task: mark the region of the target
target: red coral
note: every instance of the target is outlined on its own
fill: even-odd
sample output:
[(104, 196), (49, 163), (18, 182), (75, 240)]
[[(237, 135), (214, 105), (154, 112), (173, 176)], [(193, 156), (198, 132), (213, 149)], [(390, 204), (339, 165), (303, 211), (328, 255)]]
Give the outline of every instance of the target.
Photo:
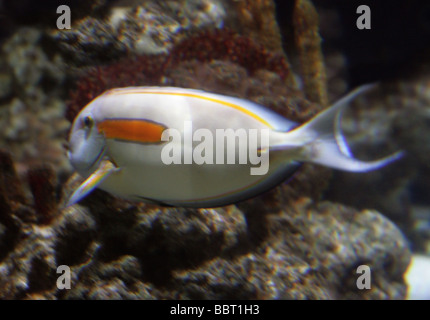
[(112, 88), (145, 85), (155, 85), (160, 84), (160, 76), (164, 73), (166, 61), (166, 56), (144, 56), (133, 58), (127, 58), (115, 63), (108, 65), (99, 67), (95, 67), (89, 70), (84, 76), (80, 78), (77, 84), (77, 88), (71, 92), (69, 101), (66, 112), (66, 117), (71, 123), (83, 107), (93, 99), (105, 91)]
[(204, 62), (215, 60), (222, 60), (234, 62), (245, 68), (251, 74), (260, 69), (263, 69), (278, 73), (284, 80), (289, 72), (288, 64), (282, 55), (276, 55), (266, 51), (264, 47), (255, 43), (249, 38), (235, 34), (233, 31), (223, 29), (221, 30), (208, 31), (193, 37), (186, 39), (173, 48), (169, 56), (170, 63), (175, 65), (181, 62), (195, 59)]
[(24, 192), (23, 185), (16, 172), (10, 152), (0, 149), (0, 222), (8, 226), (16, 227), (16, 221), (45, 224), (50, 222), (57, 212), (58, 206), (56, 194), (57, 184), (57, 178), (54, 169), (49, 166), (45, 165), (30, 168), (28, 172), (28, 180), (34, 201), (34, 207), (29, 205)]
[(4, 197), (12, 201), (19, 202), (25, 202), (25, 198), (21, 183), (16, 172), (10, 152), (0, 149), (0, 190), (4, 190)]
[(207, 31), (179, 42), (168, 55), (139, 56), (132, 58), (126, 58), (110, 65), (92, 68), (78, 81), (76, 89), (71, 94), (66, 113), (66, 117), (69, 121), (73, 121), (79, 111), (90, 101), (103, 92), (111, 88), (131, 86), (156, 85), (163, 85), (163, 76), (168, 75), (171, 69), (186, 61), (195, 60), (206, 62), (217, 60), (231, 61), (245, 68), (251, 74), (260, 69), (268, 70), (277, 73), (282, 79), (286, 79), (290, 73), (287, 61), (282, 55), (270, 53), (263, 47), (255, 43), (250, 39), (236, 34), (232, 31), (224, 29)]
[(37, 215), (37, 222), (40, 224), (46, 224), (51, 222), (57, 212), (58, 207), (56, 197), (56, 184), (57, 178), (54, 169), (49, 166), (42, 165), (42, 166), (31, 168), (28, 172), (28, 180), (34, 199), (34, 205)]

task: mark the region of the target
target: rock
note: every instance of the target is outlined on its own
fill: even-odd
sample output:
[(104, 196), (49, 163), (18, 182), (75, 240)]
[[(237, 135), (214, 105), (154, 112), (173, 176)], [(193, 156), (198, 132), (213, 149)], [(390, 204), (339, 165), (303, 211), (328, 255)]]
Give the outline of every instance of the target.
[(100, 299), (104, 300), (109, 299), (125, 299), (129, 300), (146, 299), (154, 299), (154, 293), (158, 291), (150, 284), (142, 282), (138, 280), (141, 276), (141, 268), (139, 260), (132, 256), (124, 256), (116, 260), (105, 263), (96, 264), (86, 267), (84, 266), (79, 268), (77, 272), (75, 268), (72, 269), (75, 275), (79, 275), (79, 281), (76, 276), (71, 289), (65, 293), (64, 299)]
[(294, 121), (302, 122), (309, 118), (315, 113), (318, 106), (307, 101), (301, 92), (285, 84), (279, 74), (262, 68), (252, 74), (245, 68), (229, 61), (215, 60), (206, 63), (202, 63), (194, 60), (181, 63), (177, 67), (172, 69), (165, 77), (165, 84), (175, 86), (201, 89), (212, 92), (234, 96), (249, 100), (265, 106), (283, 115), (287, 118)]
[(7, 81), (3, 83), (4, 99), (0, 98), (0, 125), (3, 129), (0, 134), (0, 143), (7, 146), (14, 155), (19, 175), (24, 178), (25, 172), (30, 165), (45, 163), (53, 164), (56, 172), (65, 172), (70, 171), (70, 166), (65, 156), (63, 146), (69, 125), (64, 118), (65, 105), (63, 97), (67, 91), (64, 85), (66, 76), (64, 62), (58, 53), (48, 54), (45, 50), (43, 42), (43, 32), (35, 28), (24, 27), (17, 30), (1, 47), (0, 57), (8, 67), (0, 69), (0, 76), (4, 76), (9, 79), (9, 83), (12, 87), (7, 89)]
[[(315, 204), (309, 199), (303, 198), (278, 211), (282, 204), (267, 206), (259, 205), (257, 200), (250, 200), (249, 205), (254, 207), (254, 212), (248, 209), (245, 214), (246, 204), (218, 209), (190, 209), (162, 208), (142, 204), (136, 205), (119, 199), (105, 198), (106, 193), (99, 191), (88, 197), (86, 206), (78, 205), (64, 209), (50, 227), (32, 227), (25, 238), (0, 264), (0, 285), (3, 298), (30, 297), (36, 294), (40, 297), (91, 299), (160, 299), (164, 298), (206, 299), (402, 299), (406, 293), (403, 274), (409, 263), (410, 254), (406, 241), (395, 225), (375, 211), (366, 210), (362, 211), (327, 202)], [(62, 291), (55, 287), (56, 265), (69, 264), (72, 272), (72, 290)], [(364, 264), (369, 266), (372, 273), (372, 290), (357, 290), (357, 267)], [(13, 267), (19, 260), (22, 268)]]
[(91, 250), (91, 245), (96, 237), (97, 230), (97, 226), (95, 221), (88, 211), (83, 208), (79, 208), (78, 210), (73, 210), (67, 209), (60, 219), (56, 222), (55, 231), (55, 244), (56, 254), (55, 259), (59, 265), (65, 265), (72, 266), (83, 262), (90, 258)]
[(41, 46), (42, 32), (33, 28), (21, 28), (15, 32), (15, 34), (3, 44), (2, 49), (3, 58), (12, 69), (12, 75), (17, 86), (16, 90), (26, 103), (31, 101), (33, 107), (47, 103), (46, 95), (53, 96), (58, 95), (58, 90), (62, 90), (61, 85), (64, 79), (64, 72), (61, 68), (62, 66), (61, 57), (57, 54), (53, 57), (49, 57)]
[(13, 80), (12, 76), (11, 71), (6, 63), (2, 62), (4, 63), (0, 63), (0, 101), (2, 101), (6, 100), (12, 96), (13, 90)]
[[(181, 297), (195, 299), (231, 299), (235, 298), (246, 299), (347, 299), (356, 298), (374, 299), (403, 298), (406, 289), (402, 283), (402, 275), (409, 261), (408, 250), (401, 234), (393, 224), (379, 214), (371, 211), (355, 212), (349, 208), (327, 203), (314, 206), (307, 200), (300, 203), (296, 208), (268, 218), (268, 222), (271, 236), (253, 251), (236, 257), (230, 261), (217, 258), (194, 270), (177, 273), (175, 277), (183, 290)], [(357, 276), (356, 269), (361, 264), (369, 265), (372, 271), (372, 290), (358, 290), (356, 284)], [(391, 241), (389, 252), (385, 251), (388, 245), (380, 236), (388, 230), (390, 234), (386, 240)], [(389, 281), (391, 286), (386, 286)]]
[(29, 230), (26, 238), (21, 240), (11, 253), (0, 263), (0, 297), (3, 299), (20, 299), (24, 298), (28, 295), (36, 292), (42, 295), (51, 296), (55, 285), (57, 276), (56, 273), (57, 266), (54, 257), (53, 238), (52, 229), (48, 227), (44, 227), (40, 228), (36, 226)]
[[(427, 88), (430, 79), (423, 70), (408, 80), (393, 81), (382, 86), (374, 92), (362, 97), (352, 104), (350, 113), (346, 113), (343, 122), (343, 129), (352, 147), (353, 153), (359, 158), (375, 159), (399, 150), (404, 150), (404, 157), (399, 161), (377, 171), (359, 175), (339, 172), (335, 172), (330, 189), (327, 193), (327, 198), (333, 201), (340, 202), (359, 208), (374, 208), (387, 216), (398, 224), (402, 230), (410, 239), (412, 247), (422, 253), (427, 253), (428, 243), (422, 229), (423, 213), (429, 210), (423, 210), (417, 215), (416, 207), (428, 208), (429, 204), (428, 198), (429, 176), (428, 164), (430, 160), (426, 151), (430, 144), (427, 140), (429, 128), (428, 123), (430, 111), (430, 97)], [(354, 189), (355, 196), (351, 197), (349, 190)]]
[(269, 50), (276, 52), (282, 52), (282, 41), (275, 13), (276, 11), (274, 0), (249, 0), (235, 1), (222, 0), (228, 14), (225, 25), (241, 34), (249, 37)]
[(188, 1), (182, 0), (178, 1), (137, 1), (133, 2), (121, 1), (113, 6), (105, 19), (89, 16), (75, 23), (71, 30), (52, 30), (51, 37), (59, 46), (63, 53), (77, 65), (93, 65), (101, 62), (111, 61), (121, 56), (128, 55), (156, 54), (167, 53), (174, 43), (182, 39), (184, 35), (204, 29), (220, 28), (226, 13), (220, 0)]

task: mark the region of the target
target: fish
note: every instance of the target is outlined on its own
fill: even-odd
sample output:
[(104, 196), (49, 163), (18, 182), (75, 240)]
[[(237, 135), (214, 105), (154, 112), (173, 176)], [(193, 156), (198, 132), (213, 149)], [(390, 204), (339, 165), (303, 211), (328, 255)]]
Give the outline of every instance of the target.
[(120, 198), (166, 206), (202, 208), (211, 208), (229, 205), (254, 197), (273, 188), (294, 174), (303, 163), (308, 162), (339, 170), (354, 172), (366, 172), (386, 166), (402, 157), (404, 151), (399, 151), (380, 159), (372, 161), (362, 161), (354, 157), (341, 130), (342, 112), (354, 98), (374, 88), (375, 83), (357, 88), (303, 124), (296, 123), (259, 104), (239, 98), (193, 89), (174, 87), (128, 87), (111, 89), (97, 97), (83, 108), (73, 122), (69, 137), (68, 157), (72, 166), (86, 180), (72, 193), (65, 207), (76, 204), (97, 187)]

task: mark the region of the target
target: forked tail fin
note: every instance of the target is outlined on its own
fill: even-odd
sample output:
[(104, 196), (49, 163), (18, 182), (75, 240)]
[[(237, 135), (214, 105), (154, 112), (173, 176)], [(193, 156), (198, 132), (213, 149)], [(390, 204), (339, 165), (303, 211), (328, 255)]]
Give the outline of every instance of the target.
[(402, 151), (397, 152), (384, 158), (373, 161), (362, 161), (354, 158), (341, 131), (341, 118), (343, 109), (348, 105), (350, 101), (359, 95), (375, 87), (375, 84), (361, 86), (354, 90), (327, 109), (321, 112), (309, 121), (294, 130), (287, 133), (289, 144), (294, 140), (303, 142), (300, 152), (300, 160), (320, 164), (329, 167), (342, 170), (356, 172), (364, 172), (374, 170), (384, 166), (398, 159), (403, 155)]

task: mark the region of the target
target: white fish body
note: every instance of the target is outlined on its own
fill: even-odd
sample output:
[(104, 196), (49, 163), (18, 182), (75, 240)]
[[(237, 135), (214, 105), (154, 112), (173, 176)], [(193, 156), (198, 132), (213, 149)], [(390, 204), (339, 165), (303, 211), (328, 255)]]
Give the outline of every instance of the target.
[[(400, 153), (372, 162), (363, 162), (352, 157), (340, 131), (340, 116), (342, 108), (353, 98), (371, 86), (363, 86), (301, 126), (286, 119), (266, 108), (245, 100), (197, 90), (166, 87), (132, 87), (110, 90), (95, 99), (84, 108), (75, 119), (71, 132), (69, 158), (73, 166), (86, 180), (70, 199), (68, 205), (76, 203), (96, 187), (124, 198), (175, 206), (198, 207), (214, 207), (234, 203), (257, 195), (275, 186), (291, 175), (302, 162), (311, 162), (342, 170), (362, 172), (378, 168), (400, 157)], [(219, 149), (215, 149), (217, 130), (232, 129), (236, 132), (243, 131), (248, 135), (239, 135), (233, 150), (225, 142), (223, 154), (234, 151), (234, 164), (216, 162)], [(204, 132), (213, 137), (213, 164), (194, 162), (193, 152), (203, 140), (190, 141), (197, 129), (205, 129)], [(166, 147), (172, 148), (177, 147), (181, 150), (181, 164), (165, 164)], [(251, 132), (257, 132), (256, 138), (261, 164), (251, 163)], [(246, 143), (247, 162), (243, 164), (239, 163), (239, 155)], [(181, 139), (168, 138), (166, 129), (175, 130), (180, 134)], [(249, 174), (257, 169), (265, 174)], [(268, 133), (267, 145), (264, 142), (264, 133)], [(262, 166), (264, 158), (268, 160), (267, 167)]]

